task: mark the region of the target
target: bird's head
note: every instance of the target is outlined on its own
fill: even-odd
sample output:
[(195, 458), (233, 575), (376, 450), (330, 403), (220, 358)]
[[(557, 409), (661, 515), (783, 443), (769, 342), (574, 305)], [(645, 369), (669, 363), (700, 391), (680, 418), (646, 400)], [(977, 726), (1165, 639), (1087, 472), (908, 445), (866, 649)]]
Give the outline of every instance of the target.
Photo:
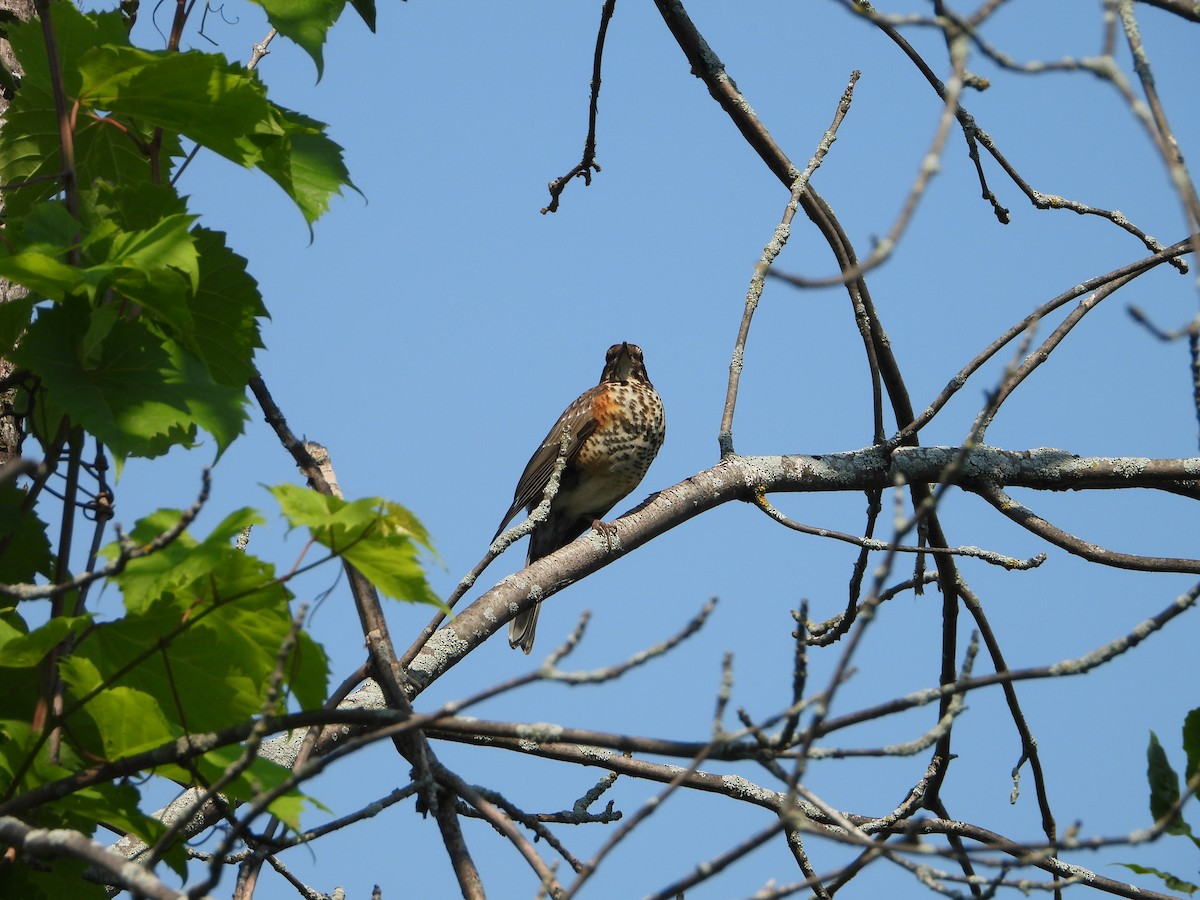
[(625, 342), (611, 346), (607, 352), (605, 365), (600, 382), (626, 382), (632, 380), (650, 383), (644, 363), (642, 350), (638, 345)]

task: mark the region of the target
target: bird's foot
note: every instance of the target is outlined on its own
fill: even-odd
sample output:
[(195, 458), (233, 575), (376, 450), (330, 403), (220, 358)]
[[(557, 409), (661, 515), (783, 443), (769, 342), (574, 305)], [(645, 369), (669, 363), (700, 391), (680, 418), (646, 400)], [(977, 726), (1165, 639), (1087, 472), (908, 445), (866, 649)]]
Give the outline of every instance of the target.
[(592, 521), (592, 528), (599, 532), (605, 538), (609, 552), (620, 549), (620, 543), (616, 528), (614, 524), (597, 519)]

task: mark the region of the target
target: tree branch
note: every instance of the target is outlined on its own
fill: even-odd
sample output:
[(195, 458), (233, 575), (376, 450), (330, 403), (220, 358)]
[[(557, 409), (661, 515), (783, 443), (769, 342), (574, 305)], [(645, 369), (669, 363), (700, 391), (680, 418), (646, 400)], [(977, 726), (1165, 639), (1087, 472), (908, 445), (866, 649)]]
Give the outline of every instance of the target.
[[(710, 509), (734, 500), (753, 501), (757, 492), (854, 491), (891, 487), (898, 483), (931, 485), (938, 483), (949, 466), (960, 465), (955, 481), (959, 487), (978, 493), (1010, 486), (1054, 490), (1149, 488), (1200, 493), (1200, 459), (1162, 459), (1079, 457), (1066, 451), (1046, 448), (1018, 452), (982, 446), (965, 451), (957, 447), (904, 447), (889, 455), (881, 447), (817, 456), (728, 457), (715, 466), (658, 493), (632, 511), (611, 523), (609, 539), (590, 531), (566, 547), (505, 578), (432, 636), (408, 669), (414, 695), (459, 662), (516, 613), (546, 599), (669, 530)], [(1195, 571), (1200, 563), (1183, 559), (1173, 571)]]

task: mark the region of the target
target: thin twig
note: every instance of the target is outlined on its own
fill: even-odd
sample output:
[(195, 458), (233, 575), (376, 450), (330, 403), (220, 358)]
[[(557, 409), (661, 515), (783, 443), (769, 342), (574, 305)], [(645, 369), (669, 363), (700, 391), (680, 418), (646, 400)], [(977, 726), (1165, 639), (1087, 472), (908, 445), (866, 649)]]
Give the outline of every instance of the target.
[(1046, 561), (1046, 556), (1043, 552), (1027, 559), (1019, 559), (977, 547), (942, 548), (899, 545), (876, 539), (871, 539), (820, 527), (806, 525), (794, 521), (773, 506), (763, 493), (755, 492), (754, 504), (773, 520), (792, 530), (809, 535), (828, 538), (857, 546), (869, 551), (881, 551), (894, 550), (903, 553), (941, 553), (976, 559), (1010, 570), (1027, 570), (1036, 568)]
[(766, 245), (752, 274), (747, 292), (744, 309), (729, 368), (729, 378), (718, 438), (721, 457), (734, 454), (732, 431), (733, 419), (749, 330), (772, 264), (788, 241), (793, 219), (812, 176), (821, 164), (836, 139), (837, 131), (849, 110), (853, 97), (853, 91), (861, 73), (857, 69), (851, 73), (849, 82), (839, 102), (831, 125), (825, 132), (807, 166), (790, 185), (790, 196), (781, 221)]
[(577, 177), (582, 177), (586, 186), (590, 185), (593, 171), (600, 172), (601, 168), (595, 158), (597, 134), (598, 101), (601, 82), (602, 61), (608, 26), (614, 12), (616, 0), (605, 0), (595, 46), (592, 77), (590, 86), (589, 125), (582, 156), (581, 162), (564, 175), (551, 181), (548, 186), (551, 198), (550, 204), (540, 210), (542, 214), (553, 213), (557, 211), (562, 193), (567, 185)]

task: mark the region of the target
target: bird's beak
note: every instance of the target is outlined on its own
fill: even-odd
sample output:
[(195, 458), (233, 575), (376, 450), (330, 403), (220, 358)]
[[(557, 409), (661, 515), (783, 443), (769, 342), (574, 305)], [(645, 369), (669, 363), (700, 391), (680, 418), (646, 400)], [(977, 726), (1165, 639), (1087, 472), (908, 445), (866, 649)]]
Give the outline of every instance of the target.
[(616, 359), (616, 371), (619, 378), (623, 381), (627, 380), (631, 375), (633, 370), (633, 359), (627, 342), (622, 342), (621, 348)]

